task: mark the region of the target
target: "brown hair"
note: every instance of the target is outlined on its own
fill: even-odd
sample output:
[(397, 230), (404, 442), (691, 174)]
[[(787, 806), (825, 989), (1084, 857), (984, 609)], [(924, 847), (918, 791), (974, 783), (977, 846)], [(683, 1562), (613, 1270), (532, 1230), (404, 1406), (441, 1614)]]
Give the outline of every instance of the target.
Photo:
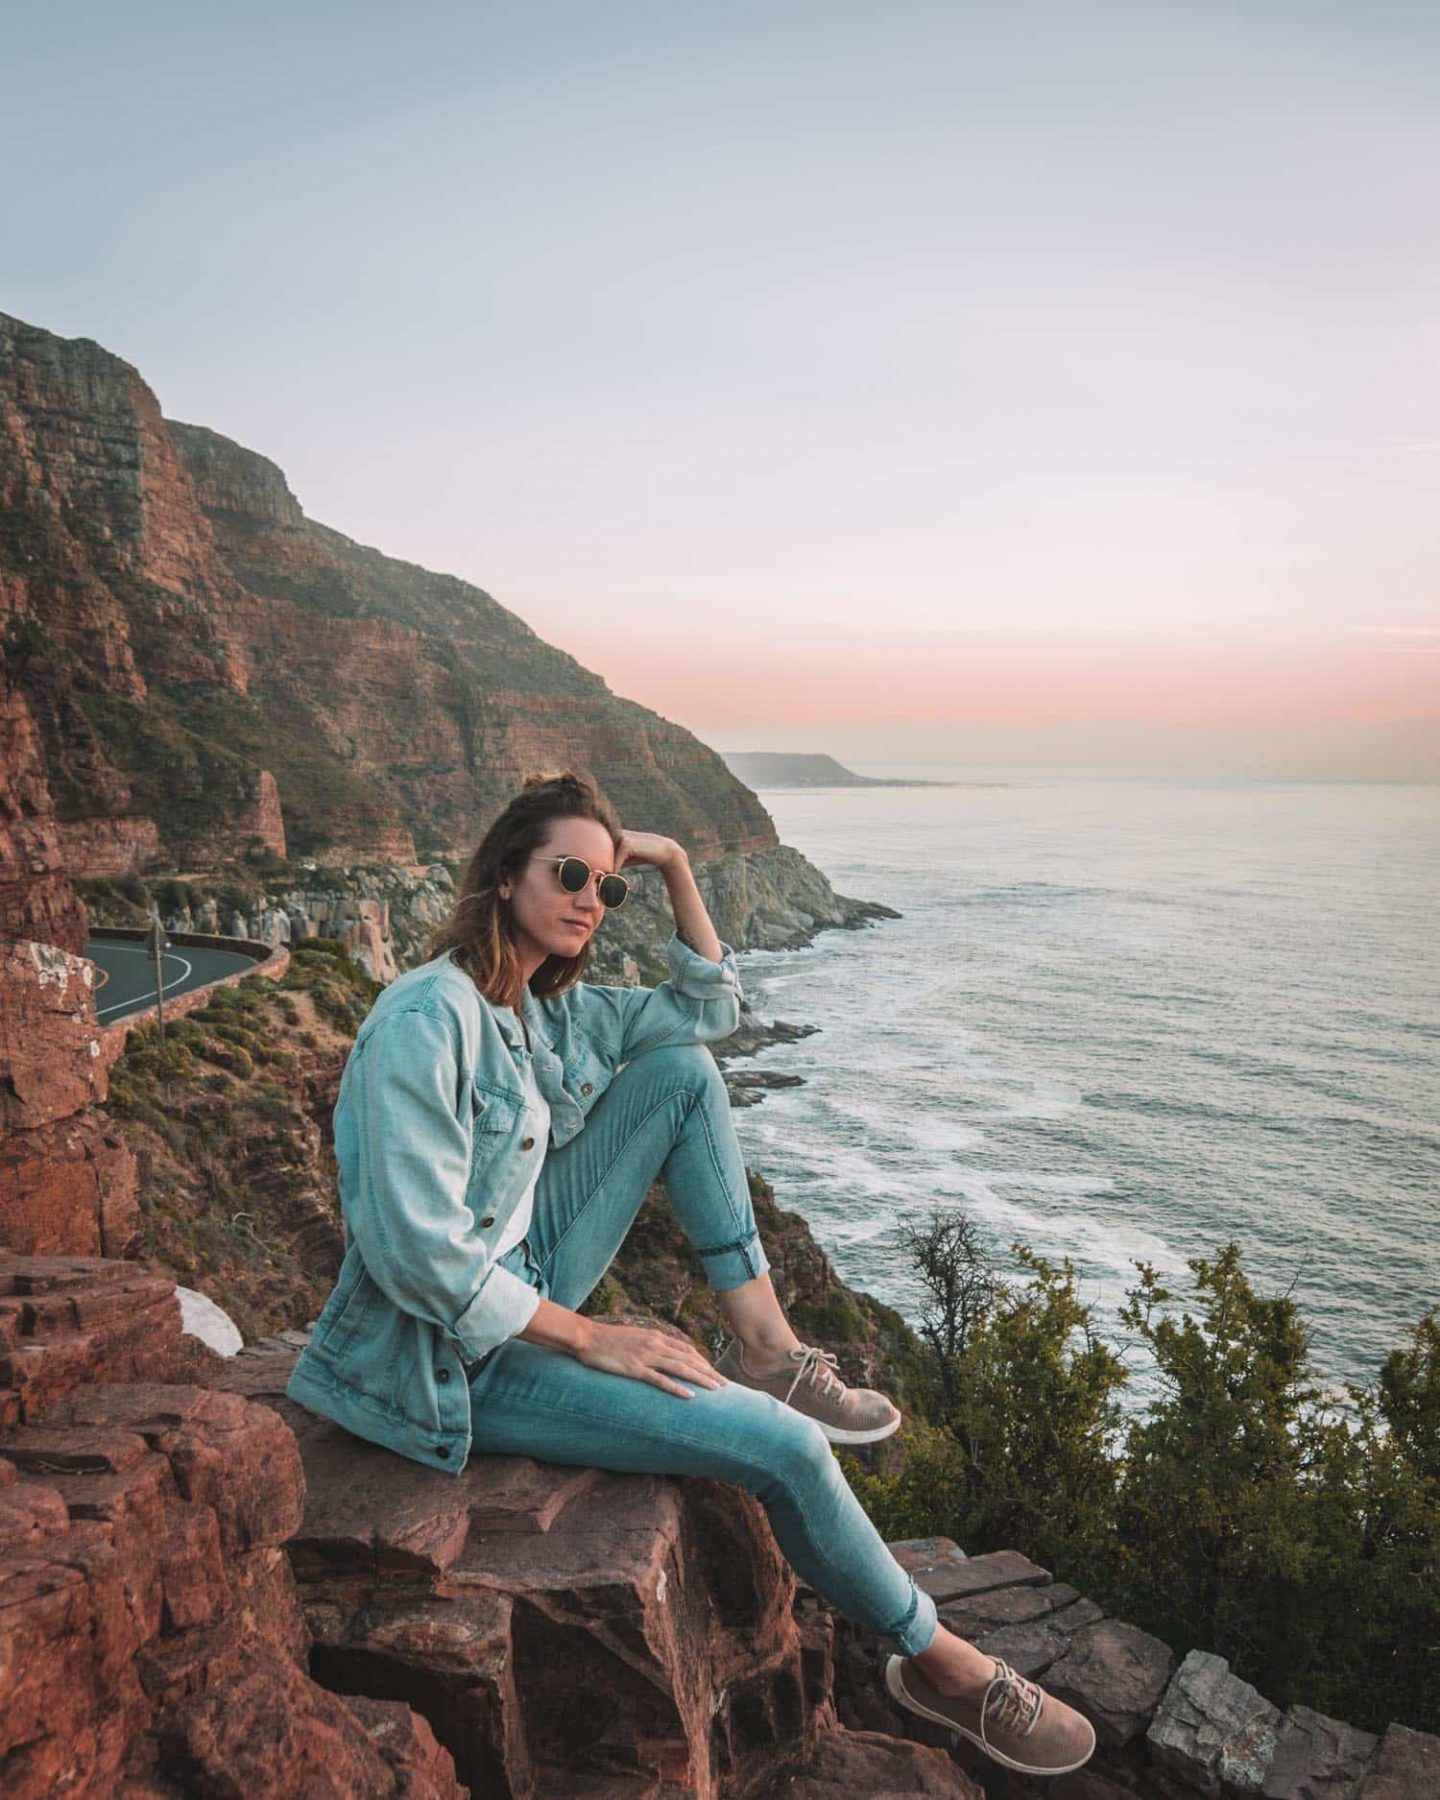
[[(519, 791), (491, 824), (468, 864), (452, 914), (429, 942), (427, 959), (451, 950), (455, 962), (469, 973), (484, 996), (497, 1005), (517, 1006), (524, 986), (521, 962), (511, 936), (508, 904), (498, 892), (503, 879), (518, 880), (529, 857), (546, 842), (551, 822), (564, 817), (587, 817), (605, 826), (618, 853), (623, 829), (618, 815), (587, 772), (568, 769), (557, 773), (528, 775)], [(558, 994), (580, 980), (591, 956), (593, 936), (575, 957), (548, 956), (529, 980), (530, 991), (540, 997)]]

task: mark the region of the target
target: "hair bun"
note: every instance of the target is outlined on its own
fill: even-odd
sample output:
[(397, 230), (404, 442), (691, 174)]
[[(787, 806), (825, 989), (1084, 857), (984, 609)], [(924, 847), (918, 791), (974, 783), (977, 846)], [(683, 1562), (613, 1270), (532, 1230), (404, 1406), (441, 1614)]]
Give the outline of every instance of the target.
[(528, 773), (522, 780), (520, 792), (525, 793), (541, 787), (561, 789), (589, 797), (597, 795), (596, 784), (587, 773), (567, 768), (563, 769)]

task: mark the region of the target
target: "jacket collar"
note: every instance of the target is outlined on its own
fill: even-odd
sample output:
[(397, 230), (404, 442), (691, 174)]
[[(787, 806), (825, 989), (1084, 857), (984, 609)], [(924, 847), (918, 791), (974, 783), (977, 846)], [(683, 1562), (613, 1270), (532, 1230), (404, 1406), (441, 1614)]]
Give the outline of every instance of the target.
[[(539, 1002), (527, 986), (522, 991), (521, 1006), (532, 1044), (539, 1042), (548, 1050), (554, 1049), (549, 1027), (549, 1022)], [(525, 1035), (514, 1011), (510, 1008), (491, 1004), (489, 1010), (508, 1046), (513, 1050), (525, 1048)], [(449, 951), (442, 953), (440, 960), (455, 966)]]

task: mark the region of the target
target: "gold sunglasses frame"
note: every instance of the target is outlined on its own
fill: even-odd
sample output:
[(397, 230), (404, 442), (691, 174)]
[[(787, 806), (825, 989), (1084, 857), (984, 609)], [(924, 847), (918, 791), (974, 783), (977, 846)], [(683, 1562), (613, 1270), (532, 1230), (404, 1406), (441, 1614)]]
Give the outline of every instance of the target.
[[(596, 895), (606, 912), (617, 910), (624, 905), (632, 885), (629, 879), (615, 871), (607, 872), (596, 871), (584, 858), (573, 855), (562, 855), (550, 856), (537, 854), (528, 859), (553, 863), (556, 867), (557, 880), (566, 892), (579, 893), (593, 881), (596, 887)], [(587, 870), (586, 882), (578, 889), (568, 889), (560, 879), (559, 866), (568, 861), (580, 862)], [(600, 893), (600, 883), (606, 880), (620, 881), (623, 888), (621, 898), (612, 904), (605, 901)]]

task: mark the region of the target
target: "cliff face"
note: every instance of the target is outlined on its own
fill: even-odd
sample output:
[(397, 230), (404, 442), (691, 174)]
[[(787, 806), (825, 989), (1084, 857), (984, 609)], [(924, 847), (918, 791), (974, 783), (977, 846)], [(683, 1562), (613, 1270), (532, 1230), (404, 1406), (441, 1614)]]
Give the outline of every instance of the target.
[(37, 1253), (118, 1254), (134, 1230), (138, 1209), (135, 1160), (114, 1124), (100, 1108), (106, 1097), (106, 1069), (97, 1038), (93, 964), (56, 946), (31, 940), (0, 941), (0, 1246)]
[(70, 869), (91, 873), (125, 872), (155, 857), (160, 819), (149, 791), (157, 765), (168, 763), (180, 807), (208, 784), (222, 807), (238, 812), (258, 799), (258, 770), (214, 746), (187, 742), (165, 715), (162, 696), (168, 687), (245, 691), (246, 665), (237, 645), (247, 598), (217, 563), (183, 468), (153, 396), (130, 367), (87, 341), (67, 342), (0, 316), (0, 616), (12, 674), (37, 724), (61, 845)]
[(76, 952), (83, 951), (87, 935), (87, 916), (67, 877), (61, 836), (46, 775), (39, 730), (27, 700), (0, 650), (0, 938), (35, 938)]
[(527, 768), (571, 762), (590, 768), (622, 812), (685, 842), (698, 859), (775, 847), (774, 826), (756, 798), (692, 734), (623, 699), (474, 586), (384, 556), (307, 519), (276, 465), (204, 428), (167, 422), (137, 371), (88, 340), (68, 341), (0, 315), (0, 620), (12, 678), (37, 728), (61, 848), (74, 875), (122, 875), (166, 859), (197, 867), (257, 846), (326, 863), (398, 861), (471, 846)]

